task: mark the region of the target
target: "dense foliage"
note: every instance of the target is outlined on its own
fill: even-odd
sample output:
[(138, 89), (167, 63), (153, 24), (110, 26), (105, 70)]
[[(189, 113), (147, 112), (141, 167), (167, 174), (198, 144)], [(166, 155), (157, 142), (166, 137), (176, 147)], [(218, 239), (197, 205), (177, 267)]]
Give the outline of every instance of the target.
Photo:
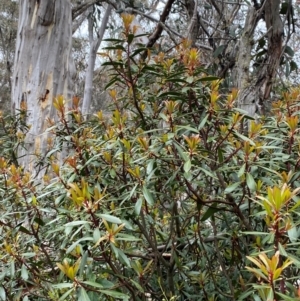
[(5, 131), (1, 137), (0, 182), (0, 300), (244, 300), (295, 300), (300, 297), (298, 282), (300, 262), (298, 245), (299, 183), (299, 89), (285, 92), (281, 100), (273, 104), (272, 115), (261, 117), (255, 120), (236, 108), (237, 90), (222, 91), (220, 81), (207, 73), (201, 62), (201, 54), (184, 40), (168, 57), (161, 53), (155, 56), (134, 44), (135, 38), (130, 26), (132, 16), (124, 14), (124, 40), (111, 40), (107, 52), (102, 53), (111, 69), (111, 80), (107, 87), (113, 104), (110, 112), (98, 112), (93, 119), (86, 121), (81, 117), (78, 98), (68, 101), (59, 96), (54, 101), (58, 120), (49, 120), (46, 158), (38, 153), (34, 174), (23, 170), (16, 160), (18, 147), (27, 147), (22, 142), (27, 131), (25, 102), (15, 119), (1, 118), (2, 127)]

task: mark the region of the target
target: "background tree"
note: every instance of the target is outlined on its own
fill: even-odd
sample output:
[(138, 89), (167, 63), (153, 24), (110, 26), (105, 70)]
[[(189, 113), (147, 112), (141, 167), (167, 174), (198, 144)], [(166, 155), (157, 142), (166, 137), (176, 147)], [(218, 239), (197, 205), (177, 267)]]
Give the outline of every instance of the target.
[(14, 1), (7, 0), (5, 1), (1, 1), (0, 6), (1, 21), (0, 22), (0, 110), (7, 112), (9, 112), (11, 96), (11, 81), (15, 49), (16, 36), (17, 28), (18, 8), (18, 4)]
[[(36, 153), (42, 154), (47, 147), (46, 140), (40, 141), (41, 135), (46, 129), (45, 120), (53, 118), (52, 99), (60, 93), (71, 99), (71, 93), (82, 95), (82, 110), (87, 114), (91, 104), (95, 59), (95, 55), (107, 26), (106, 18), (111, 8), (114, 20), (110, 23), (111, 29), (107, 34), (117, 36), (122, 26), (119, 21), (119, 13), (128, 12), (135, 15), (135, 27), (149, 36), (138, 41), (153, 53), (162, 51), (171, 56), (174, 48), (185, 38), (190, 39), (193, 46), (201, 50), (204, 65), (211, 74), (215, 74), (224, 79), (222, 87), (229, 92), (232, 87), (239, 88), (239, 97), (238, 106), (253, 116), (258, 110), (263, 111), (266, 101), (270, 99), (270, 93), (281, 68), (285, 66), (287, 76), (298, 67), (293, 58), (294, 51), (288, 46), (297, 24), (294, 16), (297, 11), (291, 1), (274, 1), (268, 0), (261, 2), (236, 1), (238, 2), (190, 0), (181, 1), (169, 0), (165, 2), (155, 1), (85, 1), (68, 3), (63, 2), (64, 17), (55, 14), (55, 21), (51, 21), (52, 15), (51, 0), (47, 6), (47, 16), (43, 16), (43, 6), (37, 1), (20, 1), (19, 33), (17, 44), (18, 55), (15, 60), (15, 72), (13, 78), (12, 105), (14, 111), (20, 109), (22, 100), (26, 100), (28, 112), (28, 123), (31, 127), (25, 142), (26, 148), (20, 152), (20, 156)], [(78, 91), (73, 85), (75, 74), (73, 67), (71, 49), (71, 33), (75, 33), (80, 26), (90, 28), (90, 51), (82, 65), (87, 67), (86, 76), (77, 72), (77, 78), (85, 78), (84, 90)], [(88, 12), (97, 8), (103, 17), (92, 24), (102, 24), (97, 34), (91, 34), (91, 26), (87, 26), (96, 16)], [(56, 85), (48, 87), (47, 83), (50, 72), (58, 71), (55, 64), (62, 66)], [(56, 37), (60, 36), (61, 40), (53, 43), (45, 38), (54, 32), (52, 26), (57, 32)], [(23, 12), (25, 5), (32, 6), (30, 17)], [(36, 34), (29, 37), (22, 32), (32, 32), (36, 29)], [(31, 160), (24, 157), (23, 163), (28, 164)], [(38, 53), (43, 53), (44, 58), (40, 61)], [(147, 51), (140, 54), (145, 60)], [(58, 34), (64, 28), (64, 36)], [(32, 24), (37, 27), (28, 29)], [(56, 5), (57, 10), (61, 6)]]
[(106, 9), (103, 17), (101, 21), (101, 25), (96, 32), (96, 37), (94, 37), (94, 24), (96, 23), (92, 15), (93, 11), (90, 10), (91, 17), (88, 19), (89, 49), (90, 47), (88, 63), (85, 76), (85, 84), (83, 100), (82, 105), (82, 112), (84, 116), (88, 115), (92, 103), (93, 81), (94, 72), (96, 60), (97, 52), (102, 41), (109, 19), (113, 7), (109, 4)]
[(47, 145), (47, 135), (45, 132), (48, 126), (48, 120), (55, 117), (52, 103), (54, 96), (63, 95), (67, 100), (72, 96), (74, 69), (71, 53), (72, 37), (72, 24), (71, 5), (69, 1), (53, 1), (41, 2), (33, 0), (25, 0), (19, 2), (19, 12), (18, 31), (16, 48), (16, 52), (12, 85), (12, 110), (16, 112), (21, 109), (27, 109), (27, 122), (31, 127), (24, 141), (25, 147), (20, 150), (19, 156), (22, 158), (20, 162), (31, 168), (33, 154), (43, 154), (47, 148), (52, 146)]

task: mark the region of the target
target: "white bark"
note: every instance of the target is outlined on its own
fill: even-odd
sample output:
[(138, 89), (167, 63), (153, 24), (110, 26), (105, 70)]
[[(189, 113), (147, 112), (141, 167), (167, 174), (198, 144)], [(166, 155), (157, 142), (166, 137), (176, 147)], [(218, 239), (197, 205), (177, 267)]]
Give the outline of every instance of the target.
[[(263, 114), (264, 106), (264, 102), (269, 98), (272, 87), (276, 77), (276, 70), (277, 70), (283, 53), (282, 50), (282, 44), (284, 29), (280, 14), (281, 0), (265, 0), (263, 4), (264, 6), (258, 10), (254, 8), (249, 8), (242, 35), (239, 41), (238, 46), (237, 59), (235, 64), (234, 77), (235, 86), (239, 89), (238, 106), (247, 112), (249, 116), (254, 116), (257, 111), (261, 110)], [(264, 17), (266, 24), (268, 43), (268, 49), (266, 58), (259, 70), (254, 76), (250, 74), (251, 53), (253, 45), (253, 34), (262, 10), (264, 8)]]
[[(90, 49), (89, 53), (88, 64), (86, 72), (85, 81), (84, 95), (82, 107), (82, 113), (86, 118), (90, 111), (93, 87), (93, 75), (95, 64), (97, 53), (98, 50), (103, 38), (107, 25), (112, 9), (112, 5), (108, 5), (102, 21), (101, 25), (97, 34), (97, 38), (95, 40), (93, 37), (93, 30), (92, 26), (89, 26), (89, 35)], [(89, 22), (93, 22), (90, 19)]]
[(31, 128), (25, 140), (26, 150), (20, 150), (19, 155), (21, 158), (20, 163), (29, 169), (33, 169), (34, 158), (34, 154), (39, 154), (43, 155), (47, 149), (47, 135), (44, 133), (47, 128), (47, 118), (56, 118), (56, 113), (52, 104), (53, 98), (59, 95), (63, 95), (68, 101), (72, 94), (72, 75), (74, 74), (73, 63), (71, 56), (72, 32), (72, 24), (71, 5), (69, 0), (19, 0), (19, 16), (18, 29), (14, 67), (12, 91), (12, 108), (13, 112), (17, 112), (20, 107), (22, 101), (26, 103), (28, 111), (27, 124), (31, 124)]

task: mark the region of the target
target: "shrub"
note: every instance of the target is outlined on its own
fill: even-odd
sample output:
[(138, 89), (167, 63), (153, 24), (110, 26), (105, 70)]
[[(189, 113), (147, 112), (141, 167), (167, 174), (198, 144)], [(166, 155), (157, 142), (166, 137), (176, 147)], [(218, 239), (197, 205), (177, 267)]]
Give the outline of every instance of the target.
[[(236, 107), (237, 90), (222, 91), (220, 81), (207, 73), (201, 63), (201, 54), (184, 40), (168, 58), (161, 53), (153, 57), (149, 52), (145, 62), (138, 58), (146, 49), (132, 47), (135, 36), (125, 25), (124, 40), (113, 40), (105, 55), (113, 73), (108, 89), (112, 102), (111, 112), (98, 112), (90, 121), (84, 121), (80, 113), (78, 99), (74, 98), (72, 104), (57, 96), (53, 104), (57, 111), (58, 122), (49, 121), (48, 153), (37, 161), (39, 168), (43, 165), (44, 176), (37, 179), (17, 165), (14, 159), (3, 155), (0, 161), (1, 226), (0, 271), (0, 299), (5, 300), (254, 300), (294, 300), (300, 296), (297, 279), (299, 264), (298, 235), (299, 176), (298, 89), (283, 95), (282, 101), (274, 103), (272, 115), (255, 120)], [(12, 132), (23, 117), (19, 115), (11, 126)]]

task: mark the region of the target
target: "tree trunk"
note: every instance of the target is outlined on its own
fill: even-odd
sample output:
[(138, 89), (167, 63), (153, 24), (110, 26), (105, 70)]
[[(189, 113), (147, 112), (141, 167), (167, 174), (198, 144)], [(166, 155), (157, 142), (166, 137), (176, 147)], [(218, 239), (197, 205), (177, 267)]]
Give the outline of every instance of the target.
[(284, 32), (283, 23), (279, 14), (281, 2), (280, 0), (265, 0), (263, 9), (267, 32), (268, 42), (268, 49), (266, 57), (258, 72), (255, 74), (250, 74), (251, 53), (253, 45), (253, 34), (259, 18), (259, 11), (262, 12), (262, 8), (258, 11), (254, 8), (250, 8), (245, 22), (243, 33), (238, 44), (237, 59), (235, 63), (234, 76), (234, 84), (239, 90), (238, 106), (247, 112), (249, 116), (254, 116), (257, 110), (264, 110), (264, 101), (269, 98), (272, 86), (276, 76), (276, 70), (277, 70), (283, 53), (282, 48), (282, 41)]
[(256, 12), (254, 8), (249, 8), (247, 14), (244, 26), (244, 29), (239, 41), (238, 46), (236, 59), (235, 66), (233, 73), (233, 81), (234, 85), (239, 91), (238, 106), (242, 109), (246, 111), (250, 116), (254, 116), (256, 110), (257, 102), (259, 98), (259, 88), (253, 86), (253, 79), (251, 75), (250, 69), (251, 61), (251, 53), (253, 45), (252, 41), (254, 32), (257, 24), (258, 18), (257, 20)]
[(89, 19), (89, 36), (90, 48), (89, 55), (88, 64), (86, 72), (85, 81), (84, 95), (82, 107), (82, 113), (86, 119), (90, 112), (90, 108), (91, 104), (93, 87), (93, 75), (94, 71), (97, 52), (102, 41), (112, 9), (112, 5), (108, 5), (106, 11), (102, 20), (102, 24), (97, 33), (97, 39), (93, 39), (93, 24), (90, 24), (94, 21), (91, 19)]
[(19, 17), (15, 59), (12, 83), (12, 111), (17, 112), (24, 104), (27, 108), (27, 122), (31, 127), (25, 139), (25, 149), (19, 149), (20, 164), (24, 165), (27, 169), (32, 170), (34, 166), (35, 156), (37, 154), (43, 155), (47, 149), (47, 134), (45, 134), (48, 118), (56, 119), (56, 112), (52, 104), (54, 98), (58, 95), (63, 95), (66, 100), (70, 100), (72, 93), (71, 91), (74, 72), (73, 62), (71, 56), (72, 34), (72, 14), (70, 0), (49, 0), (45, 1), (35, 0), (19, 0)]

